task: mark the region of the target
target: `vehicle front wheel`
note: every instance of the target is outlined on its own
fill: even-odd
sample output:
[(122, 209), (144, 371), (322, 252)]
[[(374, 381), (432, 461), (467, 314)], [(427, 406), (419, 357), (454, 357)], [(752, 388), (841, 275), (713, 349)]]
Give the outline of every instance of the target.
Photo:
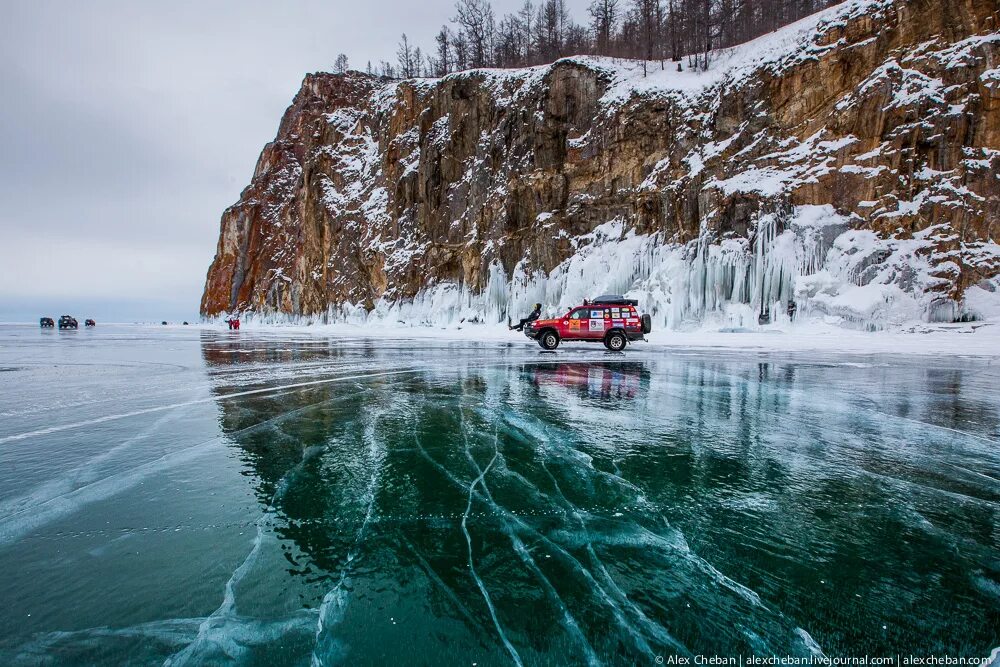
[(617, 352), (621, 351), (625, 348), (627, 341), (626, 337), (621, 332), (611, 332), (605, 340), (605, 345), (609, 350)]
[(558, 346), (560, 341), (558, 335), (553, 331), (547, 331), (538, 338), (538, 342), (541, 347), (546, 350), (555, 350)]

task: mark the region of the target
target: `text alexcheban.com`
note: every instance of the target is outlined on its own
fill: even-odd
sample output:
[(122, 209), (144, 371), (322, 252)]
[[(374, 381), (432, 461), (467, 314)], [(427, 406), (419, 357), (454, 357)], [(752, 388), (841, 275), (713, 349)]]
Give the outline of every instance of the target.
[(923, 656), (898, 654), (890, 656), (829, 656), (823, 655), (801, 656), (718, 656), (697, 655), (693, 656), (657, 655), (654, 661), (656, 665), (677, 665), (681, 666), (700, 665), (707, 667), (783, 667), (788, 666), (853, 667), (985, 667), (991, 660), (991, 656), (943, 656), (939, 655)]

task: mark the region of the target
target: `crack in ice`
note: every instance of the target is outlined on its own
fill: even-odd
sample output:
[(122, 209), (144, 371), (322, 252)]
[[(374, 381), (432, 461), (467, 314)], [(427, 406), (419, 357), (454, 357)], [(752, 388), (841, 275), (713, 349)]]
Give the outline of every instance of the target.
[[(351, 566), (358, 553), (368, 527), (374, 516), (377, 500), (377, 493), (381, 469), (380, 461), (381, 457), (375, 426), (382, 412), (377, 412), (365, 420), (364, 436), (369, 445), (368, 450), (371, 457), (372, 475), (366, 488), (364, 497), (367, 501), (367, 508), (361, 524), (356, 533), (354, 541), (346, 556), (346, 560), (336, 584), (324, 596), (319, 609), (314, 646), (310, 663), (315, 667), (320, 667), (324, 664), (319, 654), (325, 631), (337, 624), (342, 618), (345, 608), (346, 596), (343, 592), (343, 586), (347, 581)], [(332, 614), (339, 611), (337, 615)]]
[[(562, 615), (565, 625), (581, 647), (587, 658), (587, 665), (597, 665), (601, 663), (575, 618), (571, 613), (554, 586), (545, 575), (520, 538), (504, 524), (504, 532), (508, 535), (517, 554), (522, 561), (537, 577), (556, 604)], [(485, 495), (492, 504), (497, 505), (485, 482), (484, 478), (487, 471), (498, 458), (503, 459), (498, 447), (498, 433), (494, 431), (493, 445), (494, 451), (494, 456), (486, 470), (482, 470), (480, 476), (482, 480), (481, 486)], [(460, 427), (465, 445), (465, 455), (475, 470), (480, 471), (479, 467), (469, 449), (464, 412), (460, 407), (462, 418)], [(471, 506), (471, 488), (470, 490), (470, 508)]]
[[(470, 534), (467, 525), (468, 516), (471, 509), (476, 486), (481, 482), (498, 457), (496, 452), (488, 464), (472, 482), (468, 488), (468, 500), (465, 512), (461, 521), (461, 528), (466, 540), (468, 552), (468, 563), (471, 574), (484, 599), (496, 630), (503, 644), (511, 656), (514, 663), (520, 667), (524, 666), (518, 653), (507, 637), (498, 619), (494, 605), (482, 579), (477, 574), (474, 563), (473, 548)], [(466, 443), (466, 454), (472, 458), (468, 451), (467, 440)]]
[(245, 577), (256, 562), (263, 544), (265, 536), (264, 528), (276, 504), (290, 486), (290, 482), (320, 448), (316, 447), (305, 451), (300, 462), (282, 477), (268, 505), (256, 523), (256, 534), (250, 551), (225, 584), (223, 600), (219, 607), (200, 624), (197, 635), (187, 647), (167, 658), (163, 667), (172, 667), (189, 664), (192, 660), (199, 663), (204, 661), (204, 657), (197, 655), (212, 647), (220, 647), (227, 656), (234, 658), (239, 657), (231, 653), (224, 640), (228, 638), (225, 634), (226, 627), (230, 622), (240, 617), (235, 613), (236, 601), (235, 588)]

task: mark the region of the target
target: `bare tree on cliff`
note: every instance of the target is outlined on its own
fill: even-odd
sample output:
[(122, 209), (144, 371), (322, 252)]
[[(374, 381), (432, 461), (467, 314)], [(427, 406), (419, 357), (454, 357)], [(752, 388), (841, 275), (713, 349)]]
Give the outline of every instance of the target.
[(463, 32), (459, 32), (453, 36), (454, 68), (458, 71), (464, 70), (470, 67), (469, 60), (469, 48), (467, 40)]
[(516, 67), (524, 63), (520, 45), (519, 28), (516, 17), (506, 14), (500, 21), (496, 29), (495, 40), (494, 64), (499, 67)]
[(591, 19), (591, 27), (593, 31), (595, 43), (595, 52), (600, 55), (611, 55), (611, 41), (615, 31), (618, 18), (618, 7), (620, 0), (593, 0), (587, 9)]
[(654, 49), (656, 58), (660, 61), (661, 70), (665, 69), (664, 59), (667, 51), (664, 36), (666, 21), (664, 6), (661, 0), (657, 0), (654, 6), (656, 33)]
[(534, 51), (532, 41), (532, 30), (533, 22), (535, 17), (533, 4), (530, 0), (526, 0), (517, 14), (517, 24), (519, 32), (519, 40), (522, 57), (522, 63), (528, 65), (533, 64)]
[(728, 47), (745, 42), (831, 4), (835, 0), (588, 0), (589, 31), (574, 23), (564, 0), (525, 0), (519, 9), (496, 20), (490, 0), (458, 0), (455, 6), (454, 28), (442, 27), (435, 38), (434, 57), (414, 57), (418, 49), (406, 39), (397, 53), (398, 67), (382, 62), (376, 70), (384, 76), (444, 75), (453, 71), (485, 66), (518, 67), (551, 62), (563, 56), (581, 54), (636, 58), (643, 62), (643, 73), (647, 76), (649, 61), (658, 59), (664, 69), (667, 56), (681, 69), (681, 61), (686, 54), (690, 67), (707, 69), (713, 48)]
[(668, 0), (669, 4), (668, 8), (669, 36), (671, 60), (678, 63), (678, 71), (680, 68), (680, 64), (682, 52), (677, 29), (678, 22), (675, 4), (675, 0)]
[(714, 46), (714, 34), (718, 28), (717, 17), (713, 17), (712, 6), (712, 0), (683, 0), (683, 12), (686, 22), (685, 34), (687, 38), (685, 48), (688, 54), (689, 66), (703, 69), (707, 69), (710, 63), (710, 53)]
[(435, 39), (437, 46), (437, 56), (435, 62), (435, 75), (440, 77), (445, 75), (451, 71), (452, 60), (451, 55), (451, 35), (446, 25), (442, 27)]
[(703, 68), (708, 70), (710, 55), (715, 47), (715, 34), (718, 24), (717, 20), (713, 19), (712, 12), (712, 2), (709, 0), (700, 0), (702, 5), (703, 44)]
[(337, 55), (334, 64), (334, 72), (339, 74), (343, 74), (347, 72), (348, 68), (348, 58), (345, 54), (341, 53)]
[(718, 7), (716, 34), (720, 44), (727, 45), (735, 43), (735, 37), (733, 33), (733, 20), (735, 16), (736, 8), (736, 4), (743, 4), (736, 0), (719, 0)]
[(647, 76), (647, 61), (654, 60), (654, 48), (660, 35), (660, 27), (658, 20), (661, 13), (660, 8), (660, 0), (633, 0), (633, 9), (640, 32), (640, 36), (642, 50), (640, 56), (643, 68), (643, 75)]
[(538, 53), (543, 62), (551, 62), (563, 55), (564, 28), (567, 21), (565, 5), (561, 0), (547, 0), (539, 7), (536, 19), (535, 33), (535, 42)]
[(414, 49), (410, 44), (406, 34), (403, 32), (397, 51), (397, 61), (399, 69), (399, 73), (402, 78), (411, 78), (418, 76), (416, 69), (419, 62), (419, 51)]
[(492, 65), (491, 60), (495, 27), (495, 16), (489, 0), (459, 0), (456, 5), (456, 15), (453, 21), (459, 25), (462, 33), (468, 41), (470, 61), (473, 68)]
[(424, 73), (423, 69), (424, 59), (423, 53), (419, 47), (415, 47), (413, 51), (413, 65), (411, 77), (423, 77)]

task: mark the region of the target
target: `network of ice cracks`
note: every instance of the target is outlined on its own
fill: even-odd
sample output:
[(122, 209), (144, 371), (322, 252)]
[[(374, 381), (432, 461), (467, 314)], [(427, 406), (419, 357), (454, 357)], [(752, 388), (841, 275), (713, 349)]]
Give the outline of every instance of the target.
[[(724, 574), (691, 550), (683, 534), (669, 525), (656, 504), (648, 501), (640, 488), (616, 471), (601, 471), (587, 454), (564, 444), (569, 434), (536, 415), (507, 405), (512, 388), (505, 370), (487, 374), (486, 392), (476, 404), (462, 401), (438, 408), (457, 415), (459, 441), (450, 443), (462, 452), (457, 458), (443, 455), (414, 432), (413, 446), (444, 482), (467, 497), (463, 511), (456, 515), (413, 517), (420, 520), (445, 518), (456, 521), (465, 541), (469, 576), (486, 612), (488, 629), (514, 665), (532, 664), (524, 646), (511, 636), (498, 609), (496, 584), (480, 572), (485, 556), (473, 535), (476, 530), (501, 530), (523, 571), (533, 576), (544, 595), (561, 610), (563, 630), (586, 665), (605, 664), (600, 651), (557, 589), (542, 558), (556, 558), (608, 613), (626, 645), (638, 655), (655, 655), (665, 650), (682, 655), (692, 654), (660, 621), (648, 615), (621, 587), (601, 555), (603, 547), (628, 544), (661, 554), (663, 567), (691, 587), (708, 586), (728, 602), (707, 615), (738, 614), (752, 631), (745, 633), (763, 650), (780, 650), (803, 655), (824, 655), (812, 637), (780, 612), (767, 606), (757, 593)], [(270, 510), (261, 515), (249, 553), (225, 584), (222, 604), (196, 626), (172, 629), (179, 647), (164, 663), (171, 666), (245, 660), (266, 643), (308, 636), (312, 644), (311, 665), (343, 664), (350, 650), (342, 641), (342, 627), (353, 596), (350, 582), (366, 556), (365, 547), (377, 525), (395, 518), (382, 513), (378, 500), (383, 471), (392, 453), (378, 424), (387, 415), (386, 407), (376, 402), (356, 416), (359, 423), (356, 456), (368, 469), (349, 489), (356, 498), (353, 516), (346, 518), (354, 540), (317, 609), (303, 609), (281, 619), (263, 620), (241, 613), (237, 590), (253, 570), (265, 567), (263, 552), (275, 549), (276, 538), (269, 525)], [(619, 510), (630, 514), (630, 519), (602, 517), (599, 512), (608, 508), (581, 506), (565, 483), (577, 478), (622, 500)], [(430, 408), (426, 396), (396, 395), (391, 412), (403, 421), (424, 419)], [(535, 449), (546, 489), (521, 474), (509, 458), (519, 446)], [(317, 447), (286, 473), (277, 486), (272, 506), (295, 484), (298, 474), (323, 452)], [(533, 509), (527, 511), (509, 506), (496, 493), (501, 484), (518, 486)], [(559, 394), (565, 409), (596, 429), (602, 417), (588, 416), (583, 401)], [(561, 527), (553, 531), (549, 517), (556, 517)], [(445, 376), (447, 371), (441, 368), (429, 372)]]

